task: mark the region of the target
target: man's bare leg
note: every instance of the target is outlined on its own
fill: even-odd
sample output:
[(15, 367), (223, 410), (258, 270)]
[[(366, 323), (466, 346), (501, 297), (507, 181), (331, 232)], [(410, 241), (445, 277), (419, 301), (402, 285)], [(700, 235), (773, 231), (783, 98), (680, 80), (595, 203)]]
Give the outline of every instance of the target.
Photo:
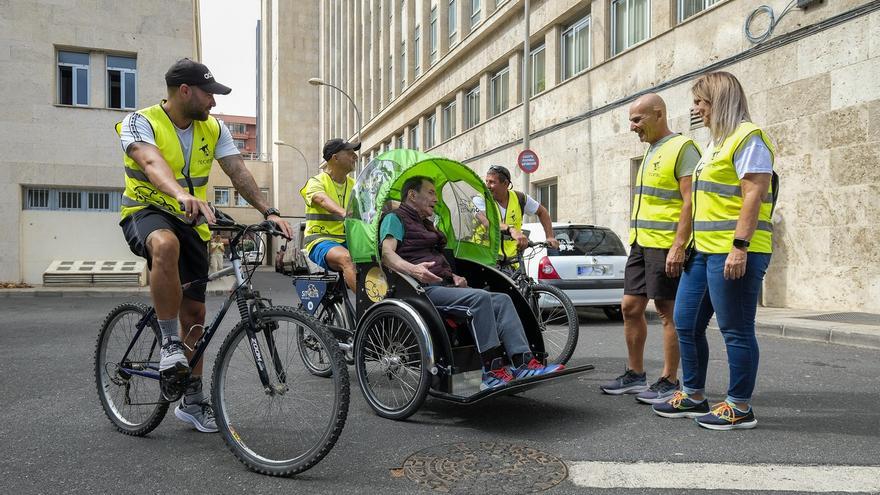
[(182, 296), (181, 286), (178, 269), (178, 263), (180, 247), (178, 239), (172, 231), (165, 229), (161, 229), (151, 232), (146, 241), (147, 249), (151, 257), (150, 291), (158, 320), (168, 320), (177, 318), (179, 314)]
[(662, 376), (667, 378), (670, 382), (675, 383), (677, 376), (680, 358), (680, 349), (674, 322), (673, 318), (674, 304), (674, 300), (670, 299), (656, 299), (654, 303), (663, 325), (663, 334), (664, 366)]
[(645, 316), (645, 311), (648, 300), (646, 296), (628, 295), (624, 295), (621, 306), (624, 320), (624, 333), (627, 346), (628, 356), (628, 368), (639, 374), (644, 373), (644, 349), (647, 336), (647, 322)]
[(328, 251), (325, 258), (328, 266), (335, 271), (342, 272), (347, 286), (352, 292), (356, 292), (356, 270), (348, 250), (341, 246), (336, 246)]

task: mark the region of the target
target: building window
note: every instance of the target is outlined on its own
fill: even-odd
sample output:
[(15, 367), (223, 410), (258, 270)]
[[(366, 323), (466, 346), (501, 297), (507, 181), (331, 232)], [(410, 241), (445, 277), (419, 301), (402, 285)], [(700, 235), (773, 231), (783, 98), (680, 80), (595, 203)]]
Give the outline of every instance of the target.
[(23, 209), (52, 210), (73, 210), (107, 212), (120, 211), (122, 190), (90, 190), (68, 189), (34, 188), (25, 188)]
[(404, 137), (405, 136), (401, 135), (396, 138), (396, 149), (403, 149), (404, 147)]
[(430, 64), (432, 65), (437, 61), (438, 43), (437, 9), (436, 5), (431, 9), (430, 16), (430, 32), (429, 36), (430, 50)]
[(615, 55), (646, 39), (650, 36), (650, 0), (612, 0), (611, 8), (612, 24), (612, 55)]
[(418, 77), (421, 73), (420, 58), (420, 37), (421, 29), (419, 25), (417, 25), (414, 30), (413, 51), (414, 77)]
[(535, 95), (542, 92), (546, 89), (545, 68), (545, 45), (541, 45), (530, 52), (530, 94)]
[(455, 121), (456, 113), (456, 105), (454, 101), (449, 103), (442, 108), (442, 140), (445, 141), (452, 138), (456, 133), (456, 125)]
[(89, 73), (90, 55), (85, 53), (58, 51), (58, 103), (65, 105), (72, 105), (87, 106), (89, 102)]
[(509, 68), (505, 67), (490, 78), (490, 92), (492, 116), (497, 115), (506, 110), (507, 110), (509, 101)]
[(590, 24), (591, 18), (587, 16), (566, 28), (562, 34), (562, 48), (561, 52), (562, 60), (562, 80), (566, 80), (587, 69), (590, 64)]
[(481, 20), (481, 0), (471, 0), (471, 26), (472, 28), (478, 24)]
[(214, 187), (214, 204), (218, 206), (229, 206), (230, 191), (228, 187)]
[(247, 128), (246, 124), (242, 123), (226, 123), (226, 125), (231, 134), (247, 134)]
[[(235, 202), (234, 206), (239, 207), (247, 207), (251, 206), (249, 202), (236, 190), (234, 192), (234, 196)], [(260, 188), (260, 192), (263, 197), (265, 201), (268, 201), (269, 190), (266, 188)], [(228, 188), (223, 188), (227, 190), (227, 199), (228, 197)], [(216, 196), (216, 187), (215, 189), (215, 198)]]
[(404, 40), (401, 44), (400, 61), (401, 72), (400, 83), (400, 92), (402, 93), (406, 86), (406, 44)]
[(132, 57), (125, 57), (108, 55), (107, 60), (108, 108), (133, 109), (136, 107), (136, 79), (137, 75), (136, 66), (136, 59)]
[(467, 130), (479, 124), (480, 122), (480, 111), (479, 107), (480, 103), (480, 87), (478, 85), (466, 93), (464, 105), (465, 105), (464, 126), (463, 130)]
[(435, 144), (436, 120), (436, 114), (432, 114), (425, 119), (424, 132), (424, 149), (426, 150), (432, 148)]
[(455, 39), (457, 32), (457, 23), (456, 6), (457, 0), (449, 0), (448, 17), (448, 30), (449, 44), (451, 48), (455, 43)]
[(419, 128), (418, 124), (415, 124), (410, 127), (409, 132), (409, 148), (415, 150), (419, 150)]
[(244, 150), (246, 147), (246, 140), (242, 139), (233, 139), (235, 146), (240, 150)]
[(682, 22), (688, 18), (708, 8), (718, 2), (720, 0), (678, 0), (678, 23)]
[(557, 221), (557, 183), (555, 182), (543, 184), (537, 186), (537, 201), (547, 209), (553, 222)]
[(29, 188), (26, 192), (26, 198), (25, 209), (48, 209), (50, 206), (49, 200), (50, 196), (50, 190), (46, 189), (33, 189)]

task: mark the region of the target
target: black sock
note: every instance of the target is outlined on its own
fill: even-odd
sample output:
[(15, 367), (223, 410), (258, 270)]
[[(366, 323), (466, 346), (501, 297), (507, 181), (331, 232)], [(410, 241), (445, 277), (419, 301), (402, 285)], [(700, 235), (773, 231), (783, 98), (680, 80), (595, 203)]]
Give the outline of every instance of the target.
[(500, 345), (480, 353), (480, 358), (483, 368), (483, 370), (487, 372), (502, 367), (504, 362), (504, 352)]
[(518, 368), (524, 364), (528, 364), (534, 356), (531, 352), (524, 352), (526, 353), (514, 354), (511, 358), (513, 366)]

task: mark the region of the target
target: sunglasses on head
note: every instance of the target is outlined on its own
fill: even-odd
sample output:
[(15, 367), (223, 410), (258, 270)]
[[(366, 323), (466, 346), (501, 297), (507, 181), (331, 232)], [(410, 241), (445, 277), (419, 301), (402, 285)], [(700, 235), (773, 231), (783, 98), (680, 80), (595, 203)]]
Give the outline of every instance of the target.
[(503, 176), (506, 180), (508, 182), (512, 181), (508, 171), (505, 169), (499, 166), (494, 166), (494, 165), (489, 167), (488, 171)]

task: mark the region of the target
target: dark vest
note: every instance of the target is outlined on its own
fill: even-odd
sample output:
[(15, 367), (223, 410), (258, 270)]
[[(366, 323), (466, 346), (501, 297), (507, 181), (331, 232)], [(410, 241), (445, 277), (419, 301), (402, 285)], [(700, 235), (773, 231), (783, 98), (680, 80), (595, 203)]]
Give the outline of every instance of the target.
[(434, 265), (429, 268), (431, 272), (439, 277), (446, 279), (451, 278), (452, 272), (449, 264), (442, 253), (446, 245), (446, 238), (444, 234), (436, 229), (430, 221), (421, 217), (416, 210), (403, 202), (394, 213), (398, 216), (404, 227), (404, 240), (398, 243), (396, 253), (409, 263), (416, 264), (433, 261)]

